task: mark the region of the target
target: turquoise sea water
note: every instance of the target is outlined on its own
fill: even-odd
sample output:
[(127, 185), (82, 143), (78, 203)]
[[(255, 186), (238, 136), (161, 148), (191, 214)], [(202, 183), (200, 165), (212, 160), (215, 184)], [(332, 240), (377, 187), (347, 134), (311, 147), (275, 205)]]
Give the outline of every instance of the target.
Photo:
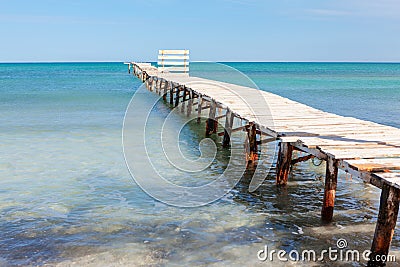
[[(171, 207), (154, 200), (143, 192), (133, 181), (125, 165), (121, 142), (122, 123), (126, 107), (134, 93), (141, 84), (139, 80), (127, 74), (126, 66), (120, 63), (51, 63), (45, 64), (0, 64), (0, 265), (79, 265), (101, 266), (124, 265), (230, 265), (237, 266), (268, 265), (257, 260), (257, 252), (266, 245), (276, 249), (323, 249), (335, 245), (337, 238), (346, 238), (351, 248), (362, 250), (369, 249), (377, 215), (379, 190), (355, 179), (347, 181), (342, 173), (338, 188), (334, 222), (329, 225), (321, 225), (319, 218), (322, 196), (324, 168), (314, 166), (308, 162), (299, 165), (293, 171), (289, 185), (284, 189), (275, 187), (273, 173), (258, 191), (252, 194), (247, 192), (249, 173), (224, 199), (200, 208), (188, 209)], [(365, 119), (400, 128), (400, 64), (316, 63), (227, 63), (250, 77), (260, 88), (333, 113)], [(183, 139), (190, 147), (202, 129), (189, 129)], [(400, 259), (400, 233), (397, 229), (391, 249)], [(163, 103), (157, 106), (160, 118), (169, 112)], [(215, 173), (225, 164), (222, 159), (217, 159)], [(201, 64), (192, 63), (191, 68), (203, 72)]]

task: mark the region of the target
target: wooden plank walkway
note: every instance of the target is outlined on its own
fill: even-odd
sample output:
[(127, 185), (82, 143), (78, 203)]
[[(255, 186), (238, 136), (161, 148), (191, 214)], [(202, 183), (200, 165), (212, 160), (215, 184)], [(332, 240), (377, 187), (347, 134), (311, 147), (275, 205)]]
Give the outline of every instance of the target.
[[(277, 95), (252, 88), (180, 74), (160, 73), (157, 68), (147, 63), (139, 63), (131, 62), (127, 64), (130, 71), (144, 82), (149, 90), (157, 92), (172, 104), (176, 106), (179, 102), (187, 101), (190, 106), (189, 112), (193, 112), (192, 105), (196, 105), (199, 114), (203, 109), (210, 109), (210, 116), (206, 123), (206, 134), (216, 134), (215, 121), (225, 118), (225, 131), (219, 135), (224, 135), (224, 145), (229, 145), (229, 134), (238, 129), (232, 129), (234, 117), (245, 121), (247, 126), (241, 128), (248, 131), (250, 145), (249, 162), (257, 159), (257, 144), (255, 136), (257, 134), (270, 137), (266, 141), (279, 141), (279, 147), (276, 182), (280, 185), (286, 185), (291, 165), (315, 157), (326, 161), (326, 172), (324, 197), (321, 215), (323, 221), (329, 222), (332, 220), (338, 172), (338, 168), (382, 189), (379, 215), (372, 247), (372, 256), (381, 255), (387, 255), (395, 226), (398, 212), (400, 193), (400, 173), (395, 171), (400, 169), (400, 129), (350, 117), (346, 117), (322, 111)], [(297, 159), (292, 159), (294, 150), (305, 152), (310, 155)], [(373, 266), (385, 264), (381, 261), (374, 262), (370, 260), (369, 265)], [(216, 108), (223, 109), (223, 113), (217, 114)]]

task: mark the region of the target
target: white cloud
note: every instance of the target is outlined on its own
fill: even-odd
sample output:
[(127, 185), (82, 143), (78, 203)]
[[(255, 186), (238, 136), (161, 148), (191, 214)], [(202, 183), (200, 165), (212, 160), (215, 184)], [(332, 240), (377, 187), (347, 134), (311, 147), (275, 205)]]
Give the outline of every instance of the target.
[(400, 19), (400, 0), (336, 0), (334, 1), (325, 2), (321, 5), (318, 5), (318, 8), (305, 9), (306, 13), (315, 15), (320, 16), (352, 16), (378, 18), (396, 19)]

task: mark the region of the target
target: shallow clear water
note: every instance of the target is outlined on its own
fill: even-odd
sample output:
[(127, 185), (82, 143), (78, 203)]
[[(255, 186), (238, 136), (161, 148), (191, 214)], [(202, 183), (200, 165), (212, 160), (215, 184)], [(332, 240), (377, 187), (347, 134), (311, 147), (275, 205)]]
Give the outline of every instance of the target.
[[(122, 151), (121, 136), (123, 117), (130, 99), (141, 83), (126, 72), (126, 66), (120, 63), (65, 63), (61, 64), (0, 64), (0, 265), (79, 265), (102, 266), (125, 265), (230, 265), (235, 266), (272, 265), (267, 262), (259, 263), (256, 253), (266, 245), (276, 249), (314, 249), (319, 251), (335, 245), (338, 238), (346, 238), (351, 249), (370, 249), (377, 213), (380, 191), (354, 178), (350, 180), (340, 173), (334, 219), (331, 225), (322, 225), (319, 218), (322, 198), (324, 166), (316, 167), (309, 162), (300, 164), (294, 168), (287, 188), (276, 188), (272, 172), (259, 190), (251, 194), (246, 191), (252, 173), (247, 173), (236, 187), (221, 200), (200, 208), (175, 208), (153, 200), (134, 183), (126, 167)], [(228, 63), (249, 76), (262, 89), (338, 114), (357, 117), (399, 127), (400, 105), (400, 64), (279, 63)], [(197, 144), (204, 130), (194, 125), (186, 129), (181, 141), (189, 148)], [(224, 157), (218, 157), (209, 172), (210, 176), (221, 172), (226, 163)], [(397, 229), (390, 251), (400, 257), (400, 234)], [(161, 102), (156, 108), (161, 119), (170, 111)]]

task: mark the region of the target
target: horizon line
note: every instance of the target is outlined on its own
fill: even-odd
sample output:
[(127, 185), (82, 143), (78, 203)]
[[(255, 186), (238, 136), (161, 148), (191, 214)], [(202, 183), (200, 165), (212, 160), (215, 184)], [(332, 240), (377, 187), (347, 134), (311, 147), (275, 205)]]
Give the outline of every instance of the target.
[[(342, 60), (334, 61), (286, 61), (282, 60), (282, 61), (279, 60), (273, 61), (223, 61), (225, 60), (219, 61), (195, 60), (194, 60), (189, 62), (202, 63), (214, 62), (219, 63), (386, 63), (399, 64), (400, 61), (346, 61)], [(76, 61), (8, 61), (0, 62), (0, 64), (42, 64), (63, 63), (119, 63), (134, 62), (136, 61), (81, 61)], [(155, 63), (158, 61), (148, 60), (141, 60), (136, 62), (141, 62)]]

